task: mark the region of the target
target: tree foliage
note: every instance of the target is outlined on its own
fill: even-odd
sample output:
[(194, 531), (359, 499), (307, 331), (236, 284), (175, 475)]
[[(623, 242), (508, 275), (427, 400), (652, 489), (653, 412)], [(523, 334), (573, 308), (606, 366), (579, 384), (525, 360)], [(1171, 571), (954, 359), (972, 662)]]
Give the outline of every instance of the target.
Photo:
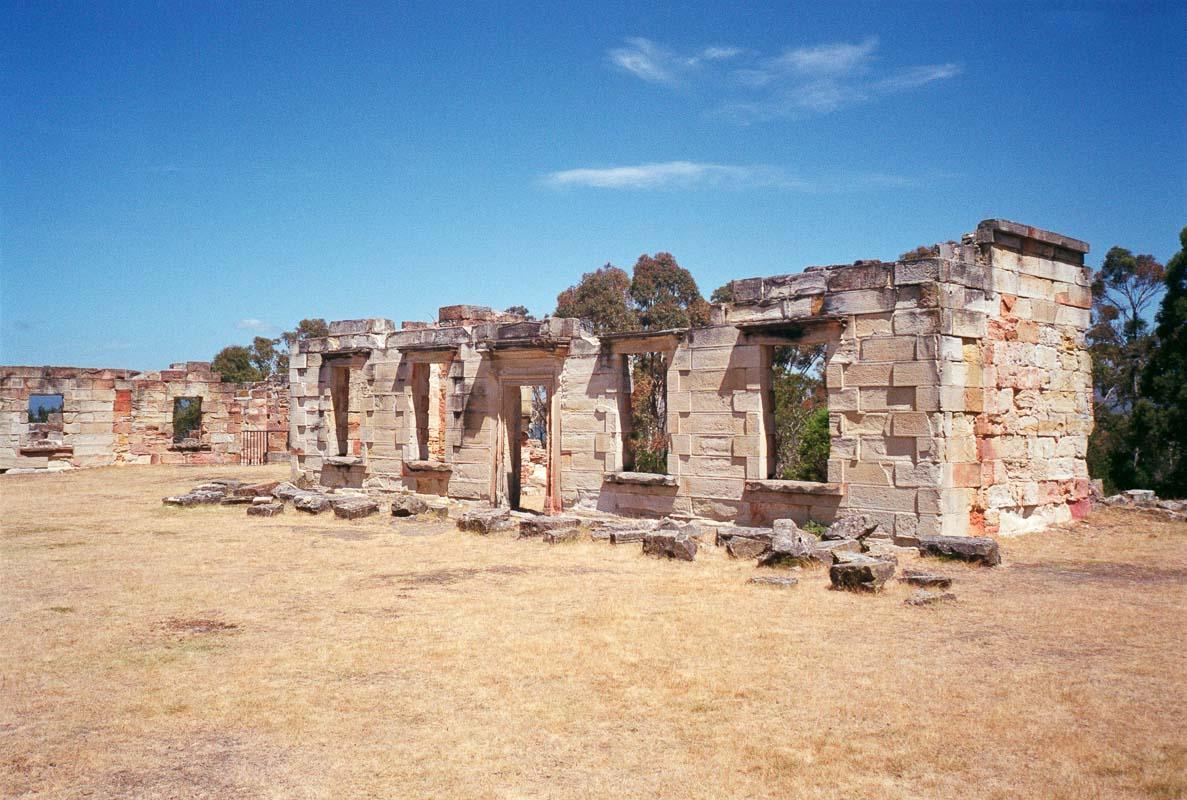
[[(1093, 363), (1095, 398), (1095, 427), (1089, 442), (1087, 457), (1090, 474), (1102, 479), (1108, 492), (1141, 487), (1167, 489), (1167, 459), (1173, 456), (1173, 432), (1166, 428), (1170, 418), (1166, 376), (1172, 374), (1169, 345), (1174, 324), (1152, 331), (1148, 319), (1160, 292), (1169, 288), (1168, 271), (1151, 255), (1136, 255), (1121, 246), (1109, 249), (1092, 283), (1093, 306), (1092, 323), (1086, 337)], [(1164, 304), (1175, 305), (1168, 292)]]
[(223, 382), (245, 383), (262, 380), (263, 375), (255, 365), (253, 357), (255, 352), (249, 347), (238, 345), (231, 345), (224, 348), (218, 352), (212, 360), (212, 369), (221, 375)]
[(559, 293), (557, 300), (556, 316), (582, 319), (590, 323), (596, 333), (601, 334), (636, 330), (640, 327), (637, 313), (630, 294), (631, 279), (624, 270), (608, 263), (600, 269), (583, 275), (579, 283)]
[(329, 326), (323, 318), (301, 319), (294, 330), (284, 332), (277, 338), (255, 336), (250, 346), (234, 345), (222, 348), (212, 361), (212, 368), (221, 374), (224, 382), (244, 383), (264, 380), (275, 377), (287, 380), (290, 353), (302, 340), (328, 336)]
[(828, 414), (823, 376), (825, 349), (823, 345), (807, 346), (791, 346), (775, 348), (772, 361), (772, 386), (774, 402), (774, 477), (788, 480), (826, 481), (829, 450)]
[(1187, 226), (1180, 231), (1180, 249), (1166, 264), (1164, 279), (1165, 293), (1157, 316), (1154, 334), (1157, 344), (1142, 370), (1140, 387), (1142, 393), (1135, 410), (1133, 424), (1133, 437), (1144, 443), (1150, 475), (1149, 486), (1165, 497), (1187, 497)]

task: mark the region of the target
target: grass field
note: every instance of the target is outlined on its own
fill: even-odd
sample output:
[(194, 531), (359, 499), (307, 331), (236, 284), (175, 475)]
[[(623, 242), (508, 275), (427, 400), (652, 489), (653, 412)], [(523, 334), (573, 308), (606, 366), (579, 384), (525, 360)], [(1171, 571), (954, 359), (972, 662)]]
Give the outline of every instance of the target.
[(293, 512), (269, 519), (246, 517), (243, 508), (164, 508), (159, 499), (215, 476), (265, 478), (287, 470), (130, 467), (0, 478), (0, 795), (11, 798), (1001, 798), (1185, 797), (1187, 788), (1187, 527), (1137, 512), (1105, 511), (1065, 529), (1003, 541), (1004, 567), (989, 570), (944, 563), (959, 601), (926, 609), (903, 605), (912, 590), (894, 582), (878, 597), (829, 591), (826, 573), (809, 569), (790, 591), (745, 584), (754, 569), (707, 547), (693, 564), (648, 560), (634, 547), (591, 542), (560, 544), (458, 533), (450, 524), (393, 523), (386, 516), (351, 522)]

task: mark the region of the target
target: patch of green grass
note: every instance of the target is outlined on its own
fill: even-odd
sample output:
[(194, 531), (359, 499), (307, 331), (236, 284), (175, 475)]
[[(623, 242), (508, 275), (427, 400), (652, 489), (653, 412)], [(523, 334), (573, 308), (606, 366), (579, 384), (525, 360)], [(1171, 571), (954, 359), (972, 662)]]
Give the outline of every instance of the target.
[(807, 532), (818, 536), (824, 533), (828, 528), (828, 526), (816, 520), (810, 520), (801, 528)]

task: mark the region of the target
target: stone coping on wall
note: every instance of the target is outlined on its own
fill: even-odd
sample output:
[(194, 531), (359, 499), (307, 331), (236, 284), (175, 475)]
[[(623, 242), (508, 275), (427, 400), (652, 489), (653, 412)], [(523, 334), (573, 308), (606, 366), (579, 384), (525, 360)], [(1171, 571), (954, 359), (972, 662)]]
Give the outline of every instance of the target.
[(744, 487), (749, 491), (766, 491), (787, 494), (840, 496), (842, 492), (841, 485), (837, 483), (767, 479), (763, 480), (747, 480)]
[(645, 486), (651, 486), (674, 487), (678, 486), (678, 478), (666, 474), (620, 471), (605, 473), (604, 480), (611, 483)]

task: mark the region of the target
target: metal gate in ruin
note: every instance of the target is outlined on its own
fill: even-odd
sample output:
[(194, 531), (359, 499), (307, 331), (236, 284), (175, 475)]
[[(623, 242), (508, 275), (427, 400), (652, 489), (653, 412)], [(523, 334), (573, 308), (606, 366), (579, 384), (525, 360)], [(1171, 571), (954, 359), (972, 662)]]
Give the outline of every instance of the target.
[[(242, 430), (241, 438), (240, 464), (246, 466), (261, 465), (269, 463), (270, 446), (272, 435), (278, 433), (284, 433), (286, 429), (278, 428), (265, 428), (261, 429)], [(284, 452), (277, 449), (275, 452)]]

